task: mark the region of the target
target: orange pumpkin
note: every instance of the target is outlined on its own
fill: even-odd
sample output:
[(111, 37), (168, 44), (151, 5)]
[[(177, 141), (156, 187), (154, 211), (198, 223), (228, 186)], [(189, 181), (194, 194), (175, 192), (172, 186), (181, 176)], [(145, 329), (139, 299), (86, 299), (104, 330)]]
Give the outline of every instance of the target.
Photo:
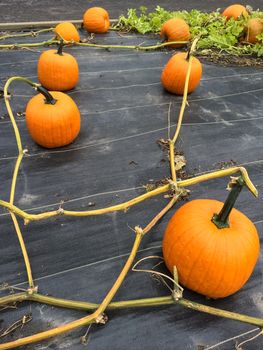
[(66, 41), (70, 41), (79, 42), (80, 40), (80, 36), (76, 28), (72, 23), (68, 22), (64, 22), (59, 24), (55, 27), (54, 31), (57, 35), (60, 39), (61, 38)]
[[(172, 41), (189, 41), (190, 37), (190, 33), (188, 24), (182, 19), (178, 18), (172, 18), (164, 23), (161, 28), (161, 36), (169, 42)], [(185, 45), (186, 44), (174, 44), (170, 46), (173, 47), (181, 47)]]
[(49, 90), (64, 91), (69, 90), (75, 87), (78, 81), (79, 75), (78, 63), (75, 58), (71, 55), (67, 53), (62, 52), (63, 43), (61, 42), (59, 46), (58, 50), (49, 50), (45, 51), (41, 54), (39, 59), (37, 68), (38, 74), (38, 78), (40, 82), (43, 86)]
[[(168, 62), (164, 68), (161, 75), (161, 81), (165, 89), (170, 92), (179, 95), (183, 95), (186, 76), (189, 63), (188, 54), (183, 52), (181, 52), (174, 55)], [(197, 58), (193, 57), (191, 70), (188, 88), (188, 93), (194, 91), (199, 84), (202, 74), (202, 66), (200, 62)]]
[(263, 33), (263, 20), (259, 18), (253, 18), (249, 20), (247, 24), (246, 36), (245, 41), (254, 44), (260, 41), (256, 38), (259, 34)]
[[(260, 251), (258, 234), (254, 224), (242, 213), (235, 209), (232, 210), (235, 200), (242, 187), (242, 183), (238, 183), (232, 190), (223, 207), (223, 203), (215, 200), (202, 199), (191, 201), (181, 207), (174, 215), (168, 224), (165, 233), (163, 241), (163, 253), (165, 262), (169, 270), (173, 273), (173, 266), (177, 267), (179, 278), (179, 282), (186, 287), (203, 295), (213, 298), (220, 298), (228, 296), (236, 292), (243, 286), (250, 276), (255, 266)], [(218, 211), (222, 211), (217, 215)]]
[(237, 19), (242, 15), (244, 16), (248, 16), (248, 13), (245, 7), (239, 4), (235, 4), (228, 7), (223, 11), (222, 15), (229, 19), (232, 17), (236, 20)]
[(40, 145), (47, 148), (52, 148), (61, 147), (71, 143), (79, 134), (81, 122), (80, 118), (80, 114), (77, 106), (73, 100), (69, 96), (64, 93), (55, 91), (49, 92), (44, 87), (38, 87), (39, 94), (30, 99), (26, 108), (26, 124), (29, 132), (34, 141)]
[(106, 10), (100, 7), (92, 7), (87, 10), (84, 14), (83, 19), (83, 25), (85, 29), (89, 32), (96, 33), (103, 33), (107, 32), (110, 26), (109, 14)]

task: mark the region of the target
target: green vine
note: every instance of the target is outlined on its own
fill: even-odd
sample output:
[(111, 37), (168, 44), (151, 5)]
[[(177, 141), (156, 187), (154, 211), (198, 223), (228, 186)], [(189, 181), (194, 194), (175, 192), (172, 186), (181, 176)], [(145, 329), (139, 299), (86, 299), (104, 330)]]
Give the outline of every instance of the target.
[[(209, 49), (223, 51), (229, 54), (238, 55), (250, 55), (263, 56), (263, 33), (258, 36), (260, 42), (254, 45), (242, 42), (247, 20), (244, 16), (237, 20), (231, 19), (227, 21), (221, 15), (219, 11), (215, 12), (207, 13), (196, 10), (186, 11), (168, 11), (158, 5), (154, 11), (147, 13), (147, 7), (140, 7), (140, 13), (138, 14), (136, 9), (129, 9), (126, 16), (120, 16), (118, 21), (114, 28), (121, 30), (136, 31), (142, 34), (149, 33), (159, 33), (162, 25), (167, 20), (174, 17), (182, 18), (188, 23), (192, 37), (201, 37), (197, 45), (198, 53), (206, 53)], [(263, 19), (263, 12), (255, 11), (251, 15), (252, 18), (256, 17)]]

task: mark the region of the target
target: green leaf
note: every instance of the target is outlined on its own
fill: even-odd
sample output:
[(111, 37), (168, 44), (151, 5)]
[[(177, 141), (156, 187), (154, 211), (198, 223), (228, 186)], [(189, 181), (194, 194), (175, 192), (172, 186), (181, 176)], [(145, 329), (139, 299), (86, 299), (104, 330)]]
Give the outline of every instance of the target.
[[(142, 34), (149, 33), (159, 33), (163, 24), (168, 20), (175, 17), (184, 19), (189, 25), (192, 38), (199, 36), (200, 38), (197, 45), (197, 50), (217, 50), (224, 51), (230, 54), (237, 55), (256, 55), (259, 57), (263, 55), (262, 43), (260, 43), (253, 45), (241, 45), (239, 42), (247, 22), (247, 18), (242, 17), (237, 20), (232, 19), (228, 20), (218, 12), (205, 13), (194, 9), (190, 11), (169, 11), (159, 6), (156, 7), (155, 11), (147, 13), (147, 8), (141, 5), (140, 9), (140, 13), (138, 16), (136, 9), (129, 9), (126, 16), (122, 15), (119, 18), (116, 28), (136, 31)], [(263, 18), (263, 12), (257, 11), (252, 13), (251, 17)], [(257, 37), (263, 43), (263, 34), (261, 34)]]

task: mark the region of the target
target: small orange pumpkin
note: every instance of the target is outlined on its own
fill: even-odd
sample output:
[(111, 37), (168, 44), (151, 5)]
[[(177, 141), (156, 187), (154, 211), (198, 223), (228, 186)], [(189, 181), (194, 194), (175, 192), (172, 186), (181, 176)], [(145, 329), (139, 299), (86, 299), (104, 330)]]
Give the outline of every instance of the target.
[(66, 41), (70, 41), (79, 42), (80, 40), (80, 36), (78, 31), (74, 25), (70, 22), (61, 22), (63, 23), (59, 23), (55, 28), (54, 31), (60, 39), (62, 39)]
[(110, 26), (109, 14), (106, 10), (100, 7), (92, 7), (87, 10), (84, 14), (83, 19), (83, 25), (85, 29), (89, 32), (94, 33), (103, 33), (107, 32)]
[[(188, 66), (189, 66), (188, 53), (180, 52), (171, 57), (170, 59), (164, 68), (161, 75), (161, 81), (165, 89), (170, 92), (176, 94), (183, 95), (185, 82)], [(199, 83), (202, 75), (202, 66), (200, 62), (197, 58), (193, 57), (191, 70), (188, 88), (188, 94), (195, 90)]]
[(64, 93), (55, 91), (49, 92), (44, 87), (38, 87), (37, 89), (40, 93), (32, 98), (30, 100), (27, 105), (25, 115), (26, 113), (26, 124), (29, 132), (34, 141), (45, 148), (52, 148), (61, 147), (70, 144), (79, 134), (81, 122), (80, 117), (80, 113), (76, 104), (69, 96)]
[(246, 35), (245, 41), (254, 44), (260, 41), (256, 38), (259, 34), (263, 33), (263, 20), (259, 18), (252, 18), (251, 20), (250, 18), (247, 24)]
[[(190, 37), (190, 33), (188, 24), (182, 19), (178, 18), (172, 18), (164, 23), (161, 28), (161, 37), (167, 40), (168, 42), (173, 41), (189, 41)], [(173, 47), (181, 47), (185, 45), (186, 44), (174, 44), (170, 46)]]
[(176, 266), (179, 277), (179, 282), (186, 287), (196, 292), (212, 298), (220, 298), (228, 296), (238, 291), (246, 282), (250, 276), (254, 268), (258, 258), (260, 249), (257, 231), (253, 223), (242, 213), (236, 209), (232, 209), (235, 201), (242, 187), (242, 180), (234, 186), (225, 203), (214, 200), (203, 199), (191, 201), (181, 207), (174, 215), (168, 224), (164, 235), (163, 244), (163, 255), (167, 267), (173, 274), (173, 267)]
[(246, 9), (243, 5), (237, 4), (235, 4), (228, 7), (223, 11), (222, 15), (229, 19), (232, 17), (236, 20), (242, 15), (244, 16), (248, 16), (248, 13)]
[(79, 73), (78, 64), (75, 58), (71, 55), (67, 53), (62, 52), (63, 42), (62, 40), (57, 50), (48, 50), (43, 52), (40, 56), (37, 67), (38, 74), (38, 78), (40, 82), (43, 86), (49, 90), (62, 91), (70, 90), (76, 86), (79, 77)]

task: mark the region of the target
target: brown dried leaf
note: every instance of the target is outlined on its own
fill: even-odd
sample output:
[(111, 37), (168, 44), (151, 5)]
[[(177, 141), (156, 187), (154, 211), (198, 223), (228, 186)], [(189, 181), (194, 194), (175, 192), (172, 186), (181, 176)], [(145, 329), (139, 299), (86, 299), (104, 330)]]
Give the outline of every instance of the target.
[(184, 156), (182, 155), (176, 155), (175, 158), (175, 170), (177, 171), (183, 168), (186, 164), (186, 160)]

